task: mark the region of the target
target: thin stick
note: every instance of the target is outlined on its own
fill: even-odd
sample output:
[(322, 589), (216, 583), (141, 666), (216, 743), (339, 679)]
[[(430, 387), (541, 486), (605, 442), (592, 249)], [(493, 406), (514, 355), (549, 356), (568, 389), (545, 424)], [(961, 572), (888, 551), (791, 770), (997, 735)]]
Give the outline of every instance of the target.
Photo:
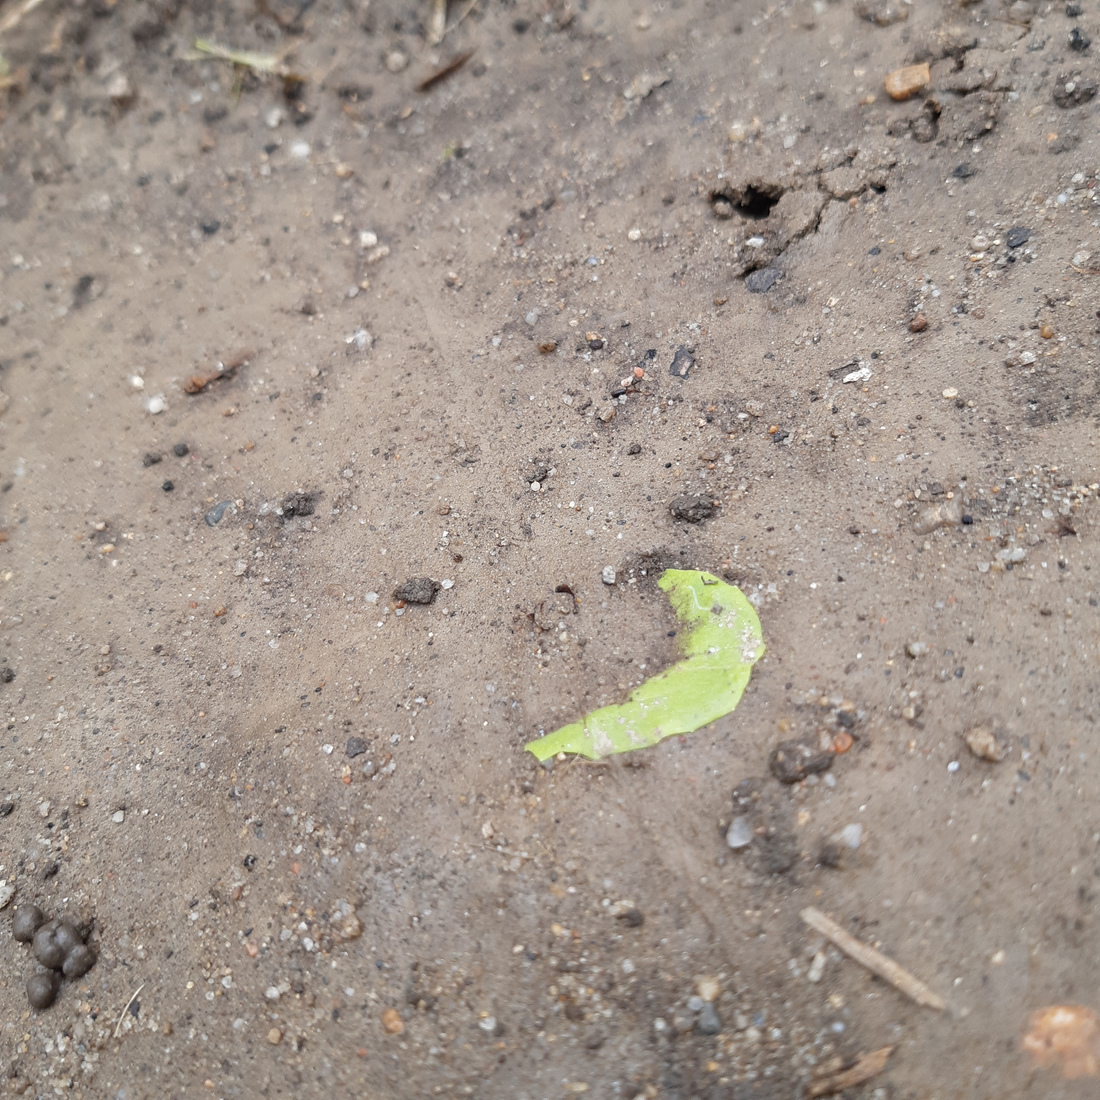
[(126, 1013), (144, 987), (146, 983), (142, 983), (132, 995), (124, 1007), (115, 1028), (113, 1037), (117, 1039), (123, 1022), (125, 1018)]
[(808, 907), (800, 912), (801, 919), (828, 939), (843, 952), (872, 972), (887, 981), (918, 1004), (940, 1011), (946, 1009), (946, 1002), (914, 976), (888, 957), (858, 940), (845, 931), (841, 926), (814, 907)]

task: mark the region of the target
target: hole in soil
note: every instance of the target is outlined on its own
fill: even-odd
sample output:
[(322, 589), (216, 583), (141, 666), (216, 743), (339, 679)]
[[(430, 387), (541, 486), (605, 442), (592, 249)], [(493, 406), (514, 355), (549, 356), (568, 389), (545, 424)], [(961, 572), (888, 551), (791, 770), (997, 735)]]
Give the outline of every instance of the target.
[(747, 218), (754, 220), (761, 220), (767, 218), (781, 197), (781, 192), (760, 189), (749, 184), (743, 190), (739, 198), (735, 203), (736, 212)]
[(716, 215), (723, 218), (731, 217), (735, 214), (749, 220), (763, 220), (767, 218), (784, 193), (785, 188), (777, 183), (757, 179), (743, 184), (724, 187), (722, 190), (713, 192), (710, 197)]

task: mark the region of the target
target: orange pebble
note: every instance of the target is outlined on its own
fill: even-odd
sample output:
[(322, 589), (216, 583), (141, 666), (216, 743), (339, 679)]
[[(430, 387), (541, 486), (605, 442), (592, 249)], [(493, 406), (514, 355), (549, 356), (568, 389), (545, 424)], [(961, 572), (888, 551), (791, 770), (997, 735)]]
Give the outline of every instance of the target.
[(833, 740), (833, 748), (835, 753), (840, 754), (848, 752), (852, 747), (854, 742), (852, 736), (847, 732), (842, 730), (837, 733)]
[(1055, 335), (1053, 327), (1048, 324), (1043, 324), (1040, 329), (1040, 334), (1043, 339), (1050, 339)]

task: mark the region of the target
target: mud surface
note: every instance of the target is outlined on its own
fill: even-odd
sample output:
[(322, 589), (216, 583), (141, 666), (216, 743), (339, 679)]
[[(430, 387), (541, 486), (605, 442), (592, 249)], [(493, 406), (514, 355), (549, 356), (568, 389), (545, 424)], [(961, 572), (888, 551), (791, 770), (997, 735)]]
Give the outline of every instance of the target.
[[(1070, 34), (1100, 32), (1095, 4), (1070, 19), (1061, 5), (720, 3), (453, 4), (443, 46), (426, 47), (427, 5), (131, 2), (43, 3), (0, 39), (11, 77), (0, 125), (0, 707), (0, 876), (18, 888), (0, 923), (0, 1065), (11, 1093), (42, 1097), (253, 1096), (783, 1098), (799, 1096), (821, 1067), (894, 1044), (886, 1069), (852, 1095), (900, 1098), (1093, 1096), (1096, 1082), (1031, 1068), (1018, 1046), (1031, 1011), (1062, 1001), (1098, 1007), (1097, 547), (1097, 57)], [(768, 648), (736, 713), (695, 734), (607, 761), (537, 764), (523, 743), (627, 692), (676, 657), (675, 621), (654, 580), (669, 565), (708, 569), (739, 584), (758, 606)], [(26, 1004), (27, 950), (9, 934), (13, 906), (28, 902), (85, 923), (99, 961), (40, 1014)], [(896, 959), (950, 1002), (944, 1015), (917, 1006), (828, 947), (798, 917), (811, 904)], [(783, 786), (768, 769), (779, 742), (847, 747), (828, 771)], [(283, 56), (289, 79), (252, 74), (191, 49), (195, 38)], [(930, 83), (903, 103), (884, 95), (886, 74), (927, 61)], [(735, 812), (756, 828), (743, 848), (725, 842)], [(985, 760), (963, 738), (977, 725), (998, 751)], [(419, 84), (471, 49), (464, 64), (420, 93)], [(396, 600), (407, 581), (431, 602)]]

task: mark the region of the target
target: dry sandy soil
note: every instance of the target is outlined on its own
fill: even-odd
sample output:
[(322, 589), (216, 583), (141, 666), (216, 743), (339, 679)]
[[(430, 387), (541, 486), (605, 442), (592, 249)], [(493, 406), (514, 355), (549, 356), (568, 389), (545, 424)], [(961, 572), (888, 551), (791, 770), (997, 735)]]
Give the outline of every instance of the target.
[[(26, 1097), (452, 1097), (737, 1100), (802, 1097), (828, 1069), (892, 1045), (884, 1070), (847, 1095), (897, 1099), (1095, 1096), (1096, 1081), (1034, 1066), (1019, 1047), (1031, 1012), (1062, 1001), (1100, 1008), (1097, 423), (1097, 51), (1069, 38), (1100, 34), (1096, 2), (1070, 18), (1060, 4), (936, 2), (853, 4), (610, 0), (453, 4), (443, 44), (427, 46), (428, 9), (395, 0), (318, 3), (46, 0), (0, 39), (9, 74), (0, 127), (0, 714), (0, 875), (17, 889), (0, 922), (1, 1087)], [(537, 763), (524, 743), (633, 687), (676, 657), (675, 618), (653, 581), (669, 564), (711, 570), (738, 584), (758, 607), (768, 649), (737, 712), (696, 733), (605, 761)], [(33, 962), (7, 919), (20, 901), (88, 921), (99, 963), (38, 1014), (22, 989)], [(809, 904), (896, 959), (949, 1002), (943, 1013), (920, 1007), (839, 954), (798, 919)], [(785, 787), (768, 768), (780, 740), (855, 741), (827, 773)], [(195, 38), (280, 55), (299, 81), (256, 74), (193, 50)], [(756, 778), (748, 848), (726, 845), (736, 786)], [(930, 84), (904, 103), (884, 95), (887, 73), (927, 60)], [(393, 592), (411, 576), (445, 582), (430, 605), (398, 605)], [(702, 523), (675, 520), (667, 503), (685, 493), (718, 503)], [(980, 760), (962, 738), (975, 725), (996, 733), (1003, 760)], [(469, 50), (465, 65), (421, 92), (424, 79)], [(184, 385), (237, 362), (194, 395)], [(958, 521), (927, 529), (927, 508)], [(861, 825), (858, 849), (835, 837)]]

